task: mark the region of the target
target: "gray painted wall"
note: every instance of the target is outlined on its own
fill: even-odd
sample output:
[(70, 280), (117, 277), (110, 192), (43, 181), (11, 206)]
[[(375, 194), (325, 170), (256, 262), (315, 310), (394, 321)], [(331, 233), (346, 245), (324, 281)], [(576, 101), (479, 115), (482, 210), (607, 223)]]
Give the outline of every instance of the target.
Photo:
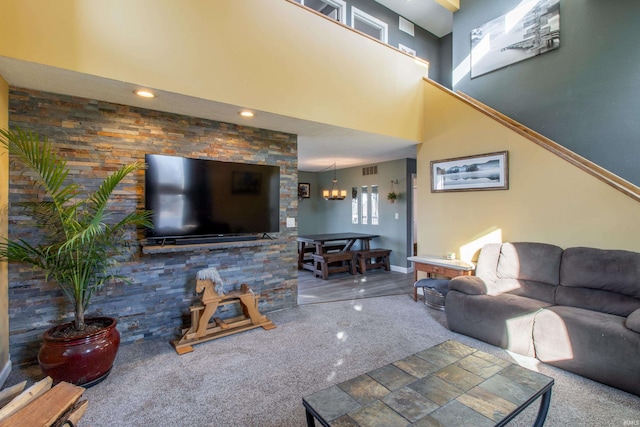
[[(298, 203), (298, 234), (310, 234), (340, 232), (353, 232), (377, 234), (381, 237), (372, 240), (372, 247), (382, 247), (392, 250), (391, 265), (406, 269), (410, 264), (406, 259), (410, 253), (411, 191), (411, 174), (416, 172), (415, 159), (401, 159), (378, 164), (378, 175), (362, 175), (362, 167), (339, 169), (336, 172), (339, 188), (348, 190), (348, 197), (341, 201), (327, 201), (322, 198), (321, 191), (325, 188), (330, 188), (333, 177), (333, 170), (319, 173), (299, 172), (299, 181), (312, 183), (310, 199), (306, 199)], [(378, 185), (380, 197), (379, 214), (379, 225), (351, 224), (351, 187)], [(390, 189), (391, 180), (397, 180), (398, 184), (393, 186), (396, 193), (401, 193), (399, 199), (393, 204), (387, 201), (386, 196)], [(397, 212), (399, 219), (394, 219)]]
[(452, 56), (452, 48), (453, 38), (452, 33), (440, 38), (440, 55), (439, 68), (440, 76), (439, 80), (433, 79), (442, 85), (450, 89), (452, 88), (452, 65), (453, 61)]
[[(467, 74), (454, 88), (470, 95), (631, 182), (640, 186), (640, 169), (637, 165), (640, 158), (640, 77), (640, 50), (637, 45), (640, 38), (640, 0), (617, 0), (613, 2), (601, 0), (560, 0), (560, 48), (473, 79)], [(519, 3), (512, 0), (461, 0), (460, 10), (454, 14), (453, 41), (453, 69), (470, 54), (470, 31), (475, 28), (507, 12)]]
[(310, 183), (310, 197), (307, 199), (298, 199), (298, 234), (318, 234), (322, 232), (322, 228), (319, 226), (317, 217), (322, 204), (327, 202), (320, 197), (322, 189), (318, 187), (318, 173), (298, 171), (298, 179), (299, 183)]

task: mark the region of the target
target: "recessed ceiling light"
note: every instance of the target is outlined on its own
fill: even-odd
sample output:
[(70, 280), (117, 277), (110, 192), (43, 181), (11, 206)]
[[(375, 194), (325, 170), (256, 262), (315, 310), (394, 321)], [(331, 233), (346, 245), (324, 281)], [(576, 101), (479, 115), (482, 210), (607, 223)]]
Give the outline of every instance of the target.
[(244, 110), (242, 111), (240, 111), (239, 114), (243, 117), (254, 117), (254, 113), (252, 111)]
[(148, 90), (141, 89), (139, 90), (135, 90), (134, 93), (139, 96), (147, 98), (154, 98), (155, 96), (155, 94)]

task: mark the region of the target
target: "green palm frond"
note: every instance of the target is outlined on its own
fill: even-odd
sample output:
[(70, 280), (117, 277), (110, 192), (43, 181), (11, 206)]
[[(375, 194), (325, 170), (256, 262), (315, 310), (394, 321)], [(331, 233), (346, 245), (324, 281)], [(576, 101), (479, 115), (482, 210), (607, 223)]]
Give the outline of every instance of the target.
[(144, 168), (145, 166), (144, 162), (137, 161), (131, 164), (125, 165), (118, 169), (104, 180), (97, 191), (90, 196), (91, 200), (94, 204), (94, 208), (97, 210), (103, 210), (110, 198), (113, 192), (123, 179), (136, 170)]
[(108, 203), (116, 188), (129, 174), (144, 167), (144, 162), (136, 162), (121, 167), (105, 179), (93, 194), (83, 195), (78, 184), (68, 181), (69, 173), (64, 158), (53, 151), (51, 144), (45, 138), (41, 139), (36, 133), (19, 129), (7, 130), (0, 129), (0, 144), (4, 145), (12, 156), (26, 168), (35, 173), (35, 181), (42, 191), (41, 199), (19, 204), (31, 218), (31, 222), (43, 232), (38, 238), (42, 243), (33, 245), (23, 240), (6, 240), (0, 243), (0, 259), (31, 264), (42, 269), (48, 278), (58, 283), (74, 306), (76, 313), (76, 328), (83, 328), (84, 313), (94, 293), (109, 281), (123, 278), (112, 270), (117, 256), (124, 253), (126, 245), (123, 239), (129, 229), (142, 226), (151, 227), (150, 212), (146, 211), (129, 213), (113, 224), (109, 222)]
[(22, 164), (37, 174), (36, 181), (43, 189), (44, 193), (50, 196), (59, 210), (69, 200), (77, 194), (78, 185), (74, 183), (63, 185), (69, 173), (64, 158), (52, 151), (51, 143), (45, 138), (41, 139), (39, 135), (33, 132), (21, 129), (7, 130), (0, 129), (0, 141), (8, 150), (11, 155), (15, 155)]

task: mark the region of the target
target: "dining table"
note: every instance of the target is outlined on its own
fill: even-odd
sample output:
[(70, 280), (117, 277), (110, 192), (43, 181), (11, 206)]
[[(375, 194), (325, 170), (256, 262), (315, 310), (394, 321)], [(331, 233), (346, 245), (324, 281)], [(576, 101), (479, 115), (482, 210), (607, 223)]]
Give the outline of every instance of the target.
[(314, 270), (313, 263), (305, 263), (305, 254), (310, 252), (306, 249), (312, 245), (314, 254), (323, 254), (329, 248), (341, 251), (350, 251), (356, 242), (360, 240), (360, 249), (366, 250), (370, 250), (370, 241), (380, 235), (374, 234), (348, 232), (342, 232), (338, 233), (327, 233), (321, 234), (299, 235), (297, 239), (299, 245), (298, 250), (298, 269)]

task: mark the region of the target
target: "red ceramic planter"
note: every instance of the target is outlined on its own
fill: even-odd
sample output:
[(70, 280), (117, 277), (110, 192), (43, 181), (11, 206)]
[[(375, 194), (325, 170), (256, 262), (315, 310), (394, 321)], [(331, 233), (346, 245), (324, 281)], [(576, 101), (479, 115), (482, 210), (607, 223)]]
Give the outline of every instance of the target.
[(120, 334), (116, 328), (117, 320), (109, 317), (98, 317), (84, 320), (89, 324), (95, 321), (105, 322), (106, 327), (88, 335), (75, 338), (57, 338), (53, 336), (55, 332), (63, 329), (70, 324), (64, 324), (51, 328), (43, 334), (43, 344), (38, 355), (39, 364), (44, 374), (51, 377), (55, 383), (62, 381), (85, 387), (89, 387), (96, 384), (106, 378), (111, 369), (117, 353), (120, 341)]

